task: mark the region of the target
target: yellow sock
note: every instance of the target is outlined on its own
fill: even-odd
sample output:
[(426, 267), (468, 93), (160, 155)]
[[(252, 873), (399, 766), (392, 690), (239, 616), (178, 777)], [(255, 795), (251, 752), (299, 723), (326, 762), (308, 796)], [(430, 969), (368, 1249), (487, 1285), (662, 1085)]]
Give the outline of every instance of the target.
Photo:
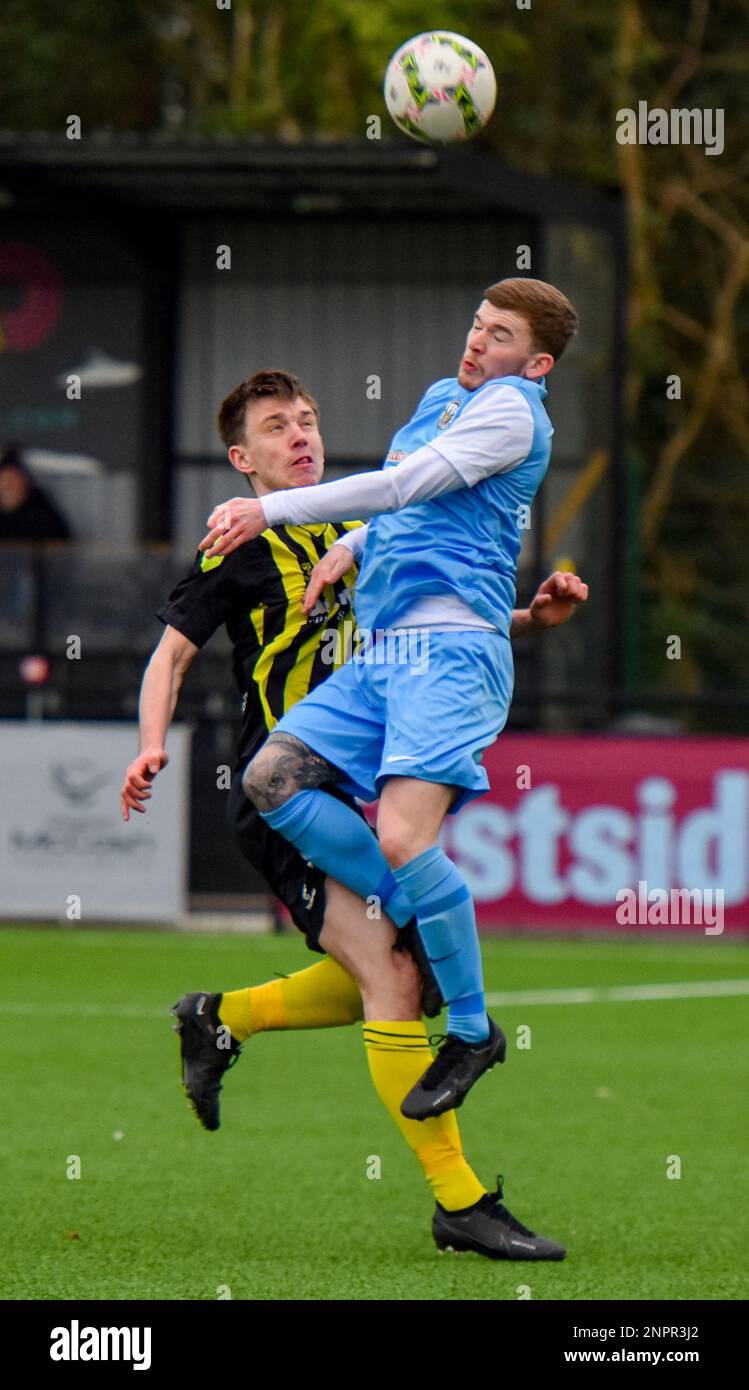
[(400, 1113), (400, 1104), (427, 1068), (432, 1056), (423, 1021), (398, 1022), (368, 1021), (363, 1024), (365, 1045), (372, 1079), (378, 1094), (417, 1157), (437, 1200), (448, 1210), (457, 1210), (475, 1204), (486, 1191), (465, 1159), (455, 1111), (422, 1121), (409, 1120)]
[(330, 957), (325, 957), (319, 963), (291, 975), (259, 986), (224, 993), (219, 1010), (219, 1017), (238, 1041), (243, 1042), (255, 1033), (272, 1030), (334, 1027), (353, 1023), (362, 1018), (362, 1005), (360, 991), (352, 976)]

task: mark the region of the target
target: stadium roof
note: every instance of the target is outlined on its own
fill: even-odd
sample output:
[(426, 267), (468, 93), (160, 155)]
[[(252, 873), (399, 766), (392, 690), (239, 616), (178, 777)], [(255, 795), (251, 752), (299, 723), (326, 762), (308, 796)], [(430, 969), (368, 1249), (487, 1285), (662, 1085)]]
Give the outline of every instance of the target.
[(499, 210), (532, 216), (548, 216), (613, 227), (622, 218), (620, 197), (573, 181), (528, 174), (504, 165), (496, 156), (476, 148), (435, 149), (398, 141), (315, 142), (295, 143), (229, 139), (97, 134), (80, 141), (44, 134), (21, 134), (0, 131), (0, 205), (11, 206), (18, 200), (26, 207), (69, 199), (71, 195), (109, 194), (114, 199), (159, 209), (206, 210), (259, 214), (356, 212), (425, 215), (455, 214), (456, 199), (465, 215), (476, 215)]

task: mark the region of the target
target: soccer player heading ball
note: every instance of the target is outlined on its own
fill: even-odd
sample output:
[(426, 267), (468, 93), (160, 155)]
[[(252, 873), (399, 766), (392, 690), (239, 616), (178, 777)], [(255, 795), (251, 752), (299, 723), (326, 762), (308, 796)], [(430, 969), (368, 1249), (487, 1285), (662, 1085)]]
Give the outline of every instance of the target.
[[(223, 995), (189, 994), (176, 1006), (186, 1090), (201, 1121), (209, 1129), (218, 1128), (220, 1082), (244, 1040), (265, 1028), (316, 1028), (351, 1023), (365, 1014), (364, 1038), (374, 1086), (419, 1160), (438, 1202), (432, 1224), (436, 1244), (508, 1259), (560, 1259), (562, 1247), (529, 1231), (501, 1204), (502, 1189), (487, 1193), (464, 1158), (455, 1115), (435, 1106), (429, 1119), (410, 1120), (400, 1111), (403, 1098), (414, 1089), (430, 1058), (421, 1012), (434, 1012), (417, 979), (407, 965), (409, 953), (392, 954), (395, 929), (386, 911), (403, 907), (403, 895), (392, 891), (387, 864), (381, 889), (389, 905), (375, 922), (361, 897), (344, 889), (332, 874), (310, 866), (307, 856), (286, 841), (242, 794), (238, 776), (231, 792), (238, 841), (247, 857), (265, 873), (313, 948), (331, 953), (324, 961), (285, 979)], [(325, 682), (340, 665), (342, 628), (350, 628), (349, 601), (356, 574), (355, 554), (368, 556), (367, 527), (345, 532), (340, 524), (270, 525), (249, 544), (241, 544), (246, 520), (254, 532), (258, 502), (226, 504), (238, 523), (218, 548), (235, 551), (228, 562), (204, 554), (159, 614), (169, 624), (146, 673), (141, 700), (141, 753), (128, 770), (123, 791), (123, 814), (144, 809), (153, 776), (166, 764), (164, 742), (185, 668), (218, 625), (225, 621), (234, 647), (234, 668), (243, 696), (244, 715), (237, 765), (241, 774), (286, 709)], [(267, 506), (286, 489), (318, 494), (324, 456), (316, 405), (302, 384), (287, 374), (262, 372), (242, 383), (224, 402), (218, 422), (231, 464), (250, 479)], [(495, 315), (487, 302), (480, 307), (461, 369), (467, 380), (497, 381), (497, 366), (508, 372), (507, 355), (528, 346), (522, 334), (513, 350), (511, 322), (521, 311)], [(542, 585), (529, 610), (513, 612), (509, 632), (515, 637), (561, 624), (587, 596), (587, 587), (574, 575), (555, 574)], [(447, 430), (471, 394), (459, 379), (447, 385), (448, 406), (437, 405), (433, 387), (403, 439), (431, 400), (436, 430)], [(497, 627), (474, 626), (474, 611), (464, 603), (454, 604), (446, 629), (500, 640)], [(410, 671), (411, 693), (430, 669), (428, 641)], [(413, 753), (383, 754), (393, 775), (410, 772)], [(324, 760), (319, 758), (310, 786), (342, 779), (334, 767), (317, 777)], [(422, 634), (434, 644), (443, 626), (428, 617)], [(534, 367), (544, 366), (546, 336), (533, 344)], [(378, 663), (392, 650), (376, 636), (370, 653)], [(294, 737), (285, 742), (295, 770), (301, 749)], [(418, 953), (412, 926), (398, 933)], [(326, 661), (321, 658), (328, 637), (337, 638)], [(405, 653), (419, 629), (408, 626)], [(410, 508), (415, 520), (423, 507)]]

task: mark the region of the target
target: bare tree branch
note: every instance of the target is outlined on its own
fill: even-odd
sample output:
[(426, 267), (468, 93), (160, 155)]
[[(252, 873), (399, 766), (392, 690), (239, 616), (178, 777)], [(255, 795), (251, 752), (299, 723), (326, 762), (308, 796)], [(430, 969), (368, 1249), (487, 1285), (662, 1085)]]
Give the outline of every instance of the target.
[[(730, 337), (730, 325), (737, 301), (749, 273), (749, 245), (730, 229), (720, 226), (720, 235), (732, 242), (733, 253), (722, 289), (716, 302), (709, 345), (693, 406), (684, 422), (667, 441), (657, 462), (652, 482), (644, 501), (642, 515), (642, 535), (644, 548), (651, 553), (657, 541), (670, 498), (678, 465), (701, 431), (712, 408), (727, 354)], [(699, 204), (699, 214), (708, 226), (712, 224), (712, 211)]]
[(661, 90), (653, 100), (652, 105), (668, 109), (672, 108), (679, 93), (698, 69), (701, 61), (703, 44), (711, 0), (692, 0), (690, 19), (683, 49), (675, 68)]

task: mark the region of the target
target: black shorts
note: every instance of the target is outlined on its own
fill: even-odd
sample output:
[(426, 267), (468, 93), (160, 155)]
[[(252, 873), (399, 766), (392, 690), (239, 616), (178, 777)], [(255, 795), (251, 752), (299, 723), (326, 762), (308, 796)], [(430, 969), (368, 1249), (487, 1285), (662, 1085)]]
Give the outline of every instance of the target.
[[(235, 771), (232, 781), (228, 812), (231, 830), (242, 854), (265, 879), (274, 894), (288, 909), (295, 924), (303, 934), (310, 949), (325, 955), (319, 939), (324, 922), (326, 902), (326, 874), (306, 861), (294, 846), (266, 822), (244, 793), (241, 782), (241, 772)], [(336, 788), (326, 787), (328, 791), (358, 811), (356, 804)]]

